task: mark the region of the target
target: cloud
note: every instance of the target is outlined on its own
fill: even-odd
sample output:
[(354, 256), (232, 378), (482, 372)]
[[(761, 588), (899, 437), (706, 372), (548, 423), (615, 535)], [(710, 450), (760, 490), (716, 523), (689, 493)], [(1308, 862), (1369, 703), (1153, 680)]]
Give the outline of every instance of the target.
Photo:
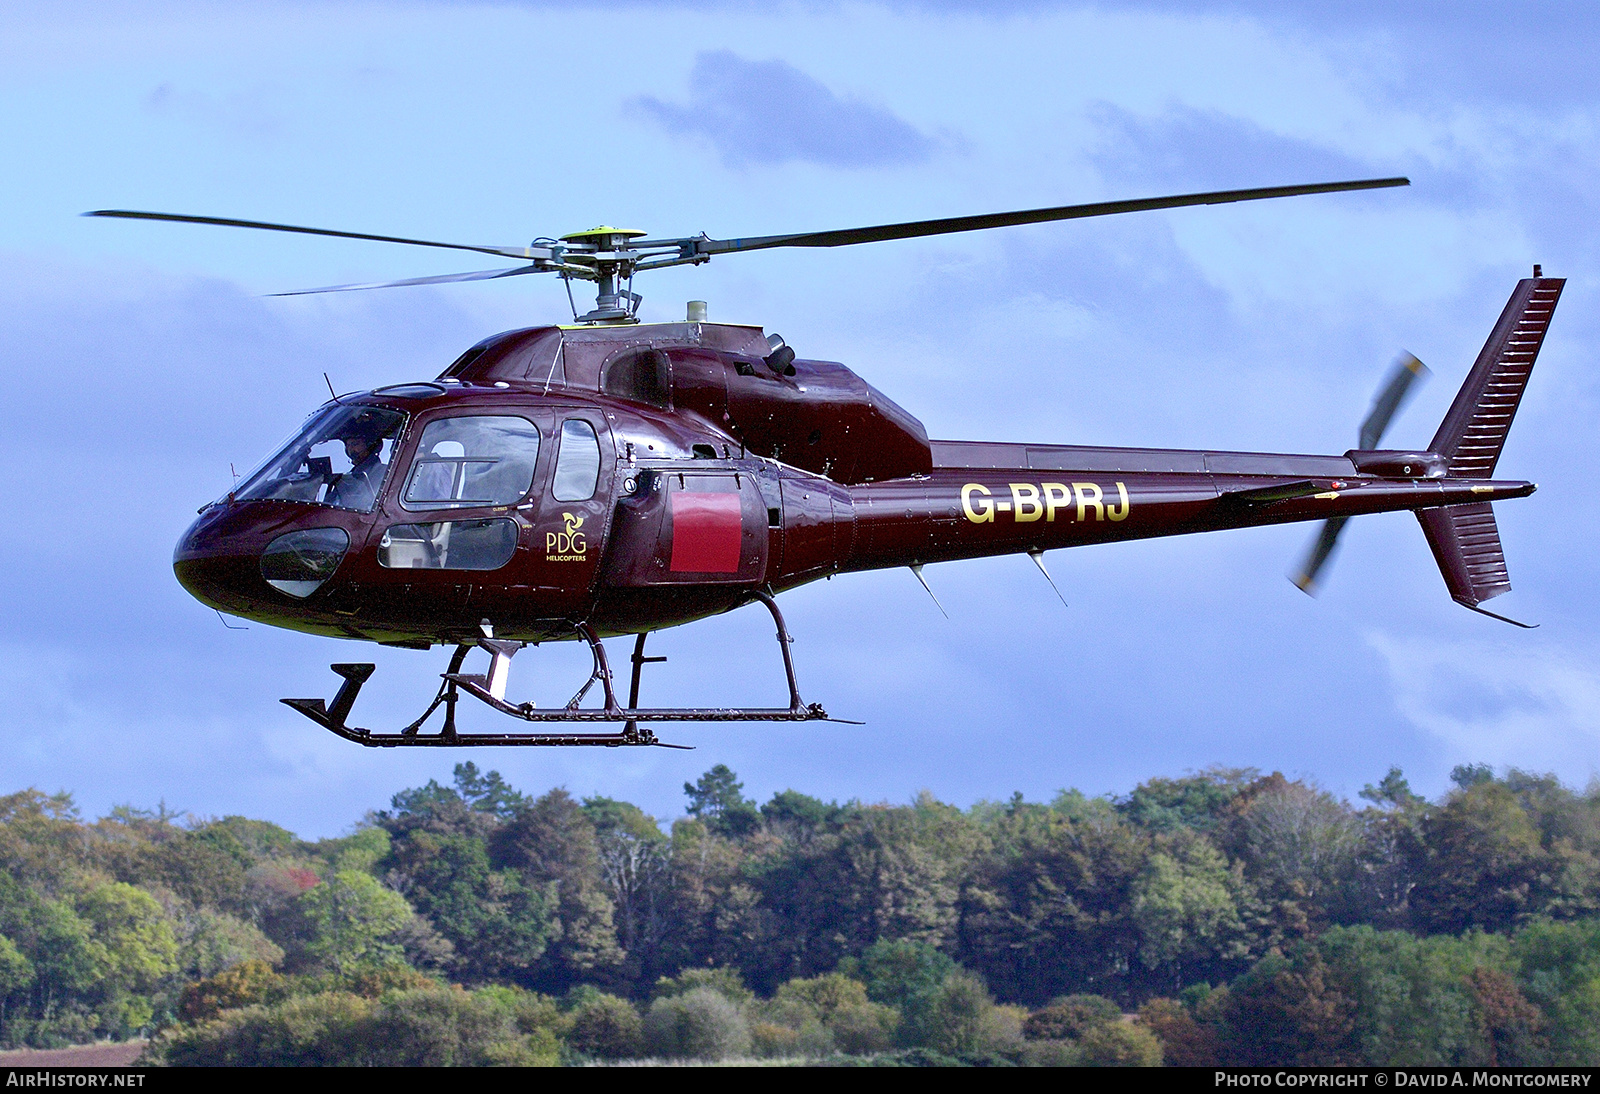
[[(1594, 5), (1576, 0), (1554, 0), (1536, 7), (1489, 2), (1451, 2), (1432, 0), (1399, 5), (1378, 0), (1357, 0), (1335, 5), (1313, 0), (1113, 0), (1106, 9), (1216, 19), (1248, 19), (1296, 34), (1375, 45), (1390, 56), (1393, 83), (1420, 97), (1508, 101), (1519, 100), (1547, 109), (1555, 103), (1585, 101), (1593, 95), (1597, 76), (1592, 60), (1597, 14)], [(1011, 0), (1000, 12), (1059, 10), (1064, 5), (1041, 0)], [(920, 0), (934, 9), (959, 10), (971, 0)]]
[(701, 137), (709, 141), (729, 167), (806, 162), (835, 167), (876, 167), (925, 162), (937, 142), (886, 109), (836, 94), (823, 84), (782, 60), (746, 61), (730, 51), (700, 52), (690, 76), (691, 101), (683, 106), (645, 95), (634, 100), (632, 105), (673, 133)]
[(1109, 103), (1100, 103), (1091, 109), (1091, 118), (1099, 132), (1099, 145), (1090, 157), (1108, 177), (1174, 186), (1218, 189), (1372, 177), (1378, 169), (1372, 164), (1311, 142), (1274, 133), (1249, 120), (1215, 111), (1176, 106), (1155, 117), (1143, 117)]
[(282, 89), (265, 85), (231, 93), (215, 94), (177, 86), (165, 80), (145, 96), (142, 105), (148, 114), (177, 120), (235, 137), (260, 138), (281, 136), (285, 128)]
[(1454, 759), (1553, 771), (1569, 782), (1582, 782), (1595, 775), (1594, 749), (1600, 742), (1600, 664), (1582, 654), (1467, 642), (1423, 642), (1375, 632), (1366, 639), (1386, 662), (1400, 711), (1408, 720), (1439, 738)]

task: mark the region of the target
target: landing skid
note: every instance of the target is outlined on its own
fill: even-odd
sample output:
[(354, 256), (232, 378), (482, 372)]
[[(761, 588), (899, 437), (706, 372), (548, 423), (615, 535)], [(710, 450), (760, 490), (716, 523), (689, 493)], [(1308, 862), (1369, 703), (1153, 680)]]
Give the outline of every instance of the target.
[[(513, 705), (504, 700), (511, 658), (528, 643), (495, 639), (486, 624), (484, 639), (456, 647), (438, 694), (420, 717), (398, 732), (378, 732), (348, 725), (347, 720), (362, 686), (376, 670), (373, 664), (335, 664), (330, 667), (345, 680), (330, 707), (321, 699), (285, 699), (281, 701), (342, 738), (369, 747), (560, 746), (649, 746), (691, 748), (662, 742), (643, 722), (794, 722), (830, 720), (820, 704), (804, 704), (800, 698), (790, 651), (791, 639), (772, 595), (760, 590), (755, 595), (769, 610), (775, 622), (791, 701), (788, 708), (638, 708), (640, 677), (644, 664), (666, 661), (664, 657), (644, 657), (645, 633), (636, 635), (628, 707), (619, 706), (613, 687), (613, 675), (601, 640), (586, 622), (574, 623), (574, 630), (588, 644), (594, 661), (589, 678), (563, 709), (539, 710), (531, 703)], [(501, 733), (459, 733), (455, 725), (456, 704), (462, 691), (499, 712), (528, 722), (579, 725), (624, 723), (620, 732), (559, 732), (547, 730)], [(484, 649), (492, 658), (487, 674), (465, 674), (460, 671), (467, 653), (474, 648)], [(445, 709), (443, 725), (438, 734), (421, 734), (421, 727), (442, 704)], [(605, 706), (585, 709), (578, 706), (597, 682), (601, 685)]]

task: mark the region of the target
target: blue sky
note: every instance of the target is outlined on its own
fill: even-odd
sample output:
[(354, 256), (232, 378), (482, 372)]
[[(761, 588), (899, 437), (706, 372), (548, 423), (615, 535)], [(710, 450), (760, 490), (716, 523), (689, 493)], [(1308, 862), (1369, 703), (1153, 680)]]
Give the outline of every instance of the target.
[[(471, 758), (523, 787), (625, 797), (666, 818), (681, 812), (683, 780), (727, 762), (758, 798), (789, 786), (826, 797), (905, 801), (923, 787), (958, 804), (1075, 786), (1097, 794), (1216, 763), (1285, 770), (1349, 796), (1399, 763), (1422, 791), (1442, 792), (1453, 764), (1482, 761), (1590, 780), (1600, 739), (1600, 647), (1593, 557), (1600, 153), (1595, 20), (1586, 6), (1186, 3), (846, 4), (18, 3), (0, 9), (0, 363), (0, 488), (12, 533), (0, 538), (0, 669), (11, 717), (0, 747), (0, 788), (71, 789), (91, 813), (121, 802), (271, 818), (309, 836), (340, 832), (391, 795)], [(1542, 488), (1498, 512), (1515, 590), (1494, 606), (1543, 626), (1521, 633), (1451, 604), (1413, 518), (1397, 513), (1351, 524), (1321, 598), (1307, 600), (1284, 579), (1314, 530), (1275, 528), (1050, 554), (1065, 609), (1025, 557), (929, 567), (947, 621), (906, 571), (844, 576), (785, 596), (804, 694), (865, 727), (676, 727), (669, 736), (698, 750), (374, 753), (337, 741), (275, 700), (332, 692), (331, 660), (377, 660), (358, 720), (392, 728), (427, 700), (445, 655), (381, 651), (259, 627), (230, 632), (172, 580), (169, 553), (194, 511), (287, 434), (326, 393), (428, 376), (485, 333), (562, 318), (562, 286), (543, 279), (282, 300), (265, 292), (475, 269), (442, 253), (363, 243), (78, 218), (86, 208), (149, 208), (504, 245), (609, 222), (665, 234), (758, 235), (1193, 190), (1393, 174), (1410, 175), (1411, 189), (1167, 212), (839, 250), (739, 255), (642, 281), (646, 319), (677, 318), (687, 298), (708, 299), (713, 318), (763, 323), (808, 356), (844, 361), (946, 438), (1330, 452), (1348, 449), (1387, 363), (1404, 347), (1435, 370), (1387, 442), (1425, 444), (1513, 286), (1537, 262), (1569, 283), (1500, 468)], [(763, 613), (749, 610), (654, 638), (671, 661), (645, 680), (651, 702), (767, 701), (781, 686)], [(519, 657), (512, 693), (555, 702), (582, 672), (578, 650), (545, 648)]]

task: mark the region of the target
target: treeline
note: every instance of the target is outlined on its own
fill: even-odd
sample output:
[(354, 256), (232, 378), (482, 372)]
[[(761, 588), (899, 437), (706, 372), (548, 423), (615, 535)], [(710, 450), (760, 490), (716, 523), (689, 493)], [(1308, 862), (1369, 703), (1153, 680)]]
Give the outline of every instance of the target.
[(906, 805), (825, 802), (791, 790), (758, 805), (721, 765), (685, 787), (688, 813), (666, 829), (630, 803), (552, 791), (533, 798), (464, 763), (452, 784), (406, 789), (347, 837), (307, 843), (271, 823), (236, 817), (205, 821), (125, 808), (86, 824), (66, 796), (26, 791), (0, 801), (0, 1040), (9, 1047), (152, 1035), (151, 1061), (173, 1063), (549, 1063), (648, 1056), (773, 1056), (842, 1062), (1591, 1064), (1600, 1058), (1600, 789), (1577, 794), (1551, 777), (1462, 766), (1439, 802), (1412, 793), (1398, 769), (1363, 791), (1361, 808), (1283, 775), (1221, 769), (1145, 783), (1119, 799), (1064, 792), (1047, 805), (1014, 799), (961, 810), (924, 795)]

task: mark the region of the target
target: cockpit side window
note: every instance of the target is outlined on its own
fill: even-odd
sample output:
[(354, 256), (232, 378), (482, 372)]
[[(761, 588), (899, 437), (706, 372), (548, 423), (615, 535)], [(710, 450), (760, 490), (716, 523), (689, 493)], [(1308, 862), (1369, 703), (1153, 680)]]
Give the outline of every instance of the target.
[(592, 425), (583, 419), (569, 419), (562, 424), (559, 451), (552, 486), (552, 497), (558, 501), (582, 501), (593, 497), (598, 482), (601, 460), (598, 438)]
[(670, 382), (670, 362), (665, 352), (653, 349), (641, 349), (626, 353), (606, 365), (602, 379), (602, 388), (607, 394), (665, 409), (669, 404)]
[(336, 403), (313, 415), (301, 432), (252, 473), (232, 495), (238, 500), (276, 499), (320, 504), (370, 513), (381, 490), (406, 416), (402, 412), (380, 407)]
[(440, 418), (424, 427), (401, 501), (407, 509), (452, 509), (513, 504), (525, 497), (532, 483), (539, 447), (539, 432), (533, 423), (522, 417), (505, 415)]

